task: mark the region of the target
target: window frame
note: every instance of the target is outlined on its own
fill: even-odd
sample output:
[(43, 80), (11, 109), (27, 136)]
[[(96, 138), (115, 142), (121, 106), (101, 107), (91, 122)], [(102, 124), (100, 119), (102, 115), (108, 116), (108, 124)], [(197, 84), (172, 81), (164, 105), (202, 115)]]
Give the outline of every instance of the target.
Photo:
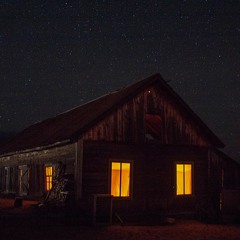
[(131, 200), (133, 196), (133, 160), (114, 159), (110, 159), (109, 162), (109, 192), (111, 195), (112, 175), (112, 163), (114, 162), (123, 164), (124, 163), (129, 163), (130, 165), (130, 178), (129, 189), (130, 187), (129, 192), (129, 196), (113, 196), (113, 195), (111, 196), (115, 199), (121, 199), (125, 200), (127, 199)]
[[(175, 192), (174, 193), (177, 198), (187, 197), (191, 197), (194, 196), (194, 162), (190, 161), (184, 162), (180, 161), (182, 162), (175, 162), (174, 165), (174, 176), (175, 174), (174, 182), (175, 180), (174, 187), (175, 185), (174, 190)], [(180, 165), (191, 165), (191, 192), (193, 193), (189, 194), (177, 194), (177, 167), (178, 163)]]
[[(47, 165), (45, 165), (44, 168), (45, 184), (45, 191), (47, 191), (47, 192), (51, 190), (53, 186), (53, 182), (54, 170), (53, 165), (49, 164)], [(49, 168), (50, 166), (52, 170), (52, 174), (50, 174), (52, 175), (46, 175), (46, 169)], [(50, 182), (50, 181), (47, 181), (47, 178), (49, 178), (49, 176), (51, 176), (51, 187), (50, 189), (47, 189), (47, 186)]]

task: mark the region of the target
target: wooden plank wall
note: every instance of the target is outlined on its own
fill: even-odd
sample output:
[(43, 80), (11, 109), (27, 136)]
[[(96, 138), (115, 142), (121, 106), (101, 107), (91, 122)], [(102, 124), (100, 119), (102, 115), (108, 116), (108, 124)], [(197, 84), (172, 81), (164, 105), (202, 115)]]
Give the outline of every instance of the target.
[(4, 167), (0, 167), (0, 192), (3, 192), (4, 190), (4, 186), (5, 182), (4, 180), (5, 176), (4, 178), (5, 174), (5, 170)]
[(162, 91), (153, 87), (152, 87), (142, 92), (125, 104), (121, 106), (110, 114), (84, 134), (83, 139), (86, 140), (102, 140), (116, 142), (122, 142), (141, 143), (146, 141), (145, 136), (145, 113), (149, 112), (160, 115), (162, 119), (162, 126), (158, 126), (161, 128), (162, 136), (159, 142), (167, 144), (183, 144), (205, 146), (210, 146), (210, 144), (206, 139), (206, 138), (195, 123), (190, 118), (180, 105), (171, 99)]
[[(131, 144), (127, 145), (123, 144), (113, 144), (101, 142), (84, 142), (84, 149), (83, 178), (83, 197), (86, 201), (94, 194), (110, 194), (110, 159), (129, 160), (133, 160), (133, 194), (131, 200), (114, 200), (114, 206), (116, 210), (126, 214), (131, 212), (172, 210), (195, 209), (195, 204), (198, 203), (202, 205), (206, 205), (208, 200), (207, 159), (207, 148), (164, 146), (156, 145), (152, 144), (146, 145)], [(193, 196), (184, 198), (175, 196), (175, 161), (190, 162), (194, 163), (194, 192)]]
[(220, 213), (220, 195), (222, 187), (222, 167), (223, 161), (222, 163), (222, 158), (217, 155), (214, 151), (210, 150), (208, 152), (208, 202), (208, 207), (209, 217), (215, 218), (219, 218), (218, 217)]
[(240, 165), (233, 161), (233, 160), (224, 158), (226, 159), (223, 160), (223, 188), (226, 189), (236, 189), (240, 190)]
[(5, 184), (4, 166), (10, 166), (14, 172), (13, 173), (14, 177), (13, 178), (13, 185), (11, 191), (18, 194), (18, 167), (22, 165), (27, 165), (29, 170), (29, 194), (32, 196), (42, 196), (45, 190), (45, 178), (44, 167), (47, 163), (55, 166), (60, 163), (67, 164), (66, 173), (70, 174), (74, 173), (75, 149), (75, 144), (70, 144), (60, 147), (56, 147), (51, 149), (18, 154), (10, 156), (2, 157), (1, 159), (0, 166), (2, 174), (1, 174), (2, 192), (4, 192), (6, 183)]
[(78, 201), (81, 199), (82, 195), (82, 176), (83, 168), (82, 170), (83, 162), (83, 143), (82, 139), (79, 139), (77, 143), (75, 143), (75, 152), (74, 173), (74, 177), (75, 183), (74, 181), (75, 189), (75, 200)]

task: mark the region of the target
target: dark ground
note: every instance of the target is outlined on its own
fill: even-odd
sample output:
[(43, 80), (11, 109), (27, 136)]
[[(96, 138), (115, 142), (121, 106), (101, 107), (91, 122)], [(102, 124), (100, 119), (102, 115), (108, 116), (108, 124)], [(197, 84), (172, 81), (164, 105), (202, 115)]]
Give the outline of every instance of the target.
[(35, 201), (23, 201), (23, 206), (19, 208), (14, 208), (14, 199), (1, 199), (0, 201), (0, 240), (11, 239), (11, 240), (18, 239), (32, 240), (45, 239), (73, 239), (92, 240), (96, 239), (103, 240), (118, 240), (122, 239), (137, 240), (151, 240), (155, 239), (164, 240), (168, 239), (183, 240), (208, 240), (212, 239), (225, 240), (240, 240), (240, 225), (220, 224), (209, 224), (203, 223), (193, 220), (176, 220), (175, 225), (164, 225), (144, 226), (128, 225), (122, 226), (119, 224), (114, 224), (110, 226), (83, 226), (77, 218), (66, 218), (62, 216), (52, 215), (46, 215), (44, 211), (37, 210)]

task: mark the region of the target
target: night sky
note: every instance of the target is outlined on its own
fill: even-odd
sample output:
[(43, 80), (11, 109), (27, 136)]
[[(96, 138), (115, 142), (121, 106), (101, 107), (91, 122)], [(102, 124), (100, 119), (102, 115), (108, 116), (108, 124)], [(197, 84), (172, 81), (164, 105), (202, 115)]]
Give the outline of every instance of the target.
[(225, 152), (240, 162), (240, 0), (193, 0), (131, 1), (42, 1), (0, 0), (0, 132), (17, 132), (34, 123), (55, 115), (114, 90), (142, 79), (157, 72), (161, 74), (192, 109), (227, 146)]

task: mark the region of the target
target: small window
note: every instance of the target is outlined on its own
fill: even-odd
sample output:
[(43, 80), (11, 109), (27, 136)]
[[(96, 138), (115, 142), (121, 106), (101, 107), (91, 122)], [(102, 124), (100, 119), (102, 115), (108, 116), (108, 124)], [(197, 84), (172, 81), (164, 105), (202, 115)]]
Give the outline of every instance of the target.
[(176, 195), (191, 195), (192, 193), (192, 164), (176, 164)]
[(45, 179), (46, 189), (47, 191), (51, 190), (52, 186), (52, 184), (53, 170), (52, 166), (46, 166), (45, 169)]
[(131, 163), (123, 162), (111, 162), (111, 195), (113, 195), (115, 197), (130, 197), (130, 185), (131, 179), (130, 181), (131, 175)]

